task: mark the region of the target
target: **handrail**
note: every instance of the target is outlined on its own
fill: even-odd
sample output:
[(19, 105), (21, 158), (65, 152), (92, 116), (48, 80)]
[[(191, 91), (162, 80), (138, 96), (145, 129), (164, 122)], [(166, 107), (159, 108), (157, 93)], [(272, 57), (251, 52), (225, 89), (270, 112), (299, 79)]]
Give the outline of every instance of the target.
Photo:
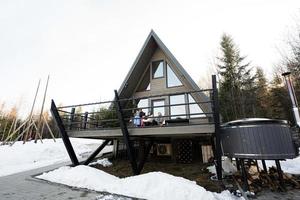
[[(195, 93), (208, 91), (212, 94), (214, 89), (203, 89), (201, 90), (194, 90), (182, 92), (176, 92), (165, 94), (142, 96), (144, 97), (135, 97), (119, 99), (111, 101), (105, 101), (72, 105), (58, 107), (59, 112), (63, 113), (62, 117), (67, 128), (71, 130), (72, 129), (85, 129), (114, 127), (117, 126), (119, 127), (117, 115), (116, 102), (126, 102), (132, 101), (133, 105), (134, 106), (122, 108), (122, 111), (128, 116), (124, 116), (123, 120), (129, 122), (133, 122), (134, 118), (134, 114), (136, 110), (140, 109), (144, 110), (148, 109), (165, 108), (169, 108), (181, 106), (188, 106), (193, 105), (208, 104), (213, 105), (213, 100), (211, 99), (204, 101), (196, 101), (180, 103), (170, 104), (170, 103), (162, 105), (151, 106), (137, 107), (137, 103), (132, 100), (141, 100), (147, 98), (152, 98), (157, 97), (177, 95), (184, 94), (186, 95)], [(209, 121), (213, 118), (214, 112), (190, 112), (188, 107), (186, 111), (182, 113), (171, 114), (171, 113), (160, 116), (147, 116), (147, 118), (152, 119), (163, 118), (164, 120), (171, 119), (179, 118), (190, 119), (208, 119)], [(91, 106), (100, 105), (104, 104), (109, 104), (107, 112), (111, 112), (111, 114), (106, 115), (106, 111), (102, 111), (100, 106), (98, 111), (84, 112), (75, 113), (75, 107)], [(71, 112), (63, 110), (68, 108), (72, 108)], [(105, 115), (104, 119), (101, 119), (104, 113)], [(122, 105), (128, 105), (127, 103)], [(127, 115), (131, 115), (130, 117)]]
[[(120, 102), (124, 101), (128, 101), (144, 99), (149, 98), (159, 97), (173, 95), (188, 94), (202, 92), (213, 91), (213, 89), (202, 89), (200, 90), (193, 90), (182, 92), (177, 92), (165, 94), (154, 95), (150, 95), (141, 97), (135, 97), (119, 99)], [(112, 100), (110, 101), (94, 102), (90, 103), (78, 104), (64, 106), (56, 107), (59, 109), (68, 108), (77, 107), (88, 106), (102, 104), (106, 104), (113, 103), (116, 101)]]

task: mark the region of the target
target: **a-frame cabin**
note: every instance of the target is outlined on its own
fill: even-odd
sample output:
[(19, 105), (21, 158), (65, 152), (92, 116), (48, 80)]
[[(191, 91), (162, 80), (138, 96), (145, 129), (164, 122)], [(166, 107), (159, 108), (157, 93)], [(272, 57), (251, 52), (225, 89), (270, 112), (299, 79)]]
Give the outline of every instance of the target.
[[(212, 156), (213, 142), (213, 138), (215, 131), (214, 113), (212, 110), (214, 102), (212, 97), (214, 89), (200, 89), (181, 65), (159, 38), (154, 31), (151, 31), (146, 40), (142, 48), (118, 91), (115, 91), (116, 99), (110, 102), (101, 102), (90, 104), (85, 104), (59, 107), (58, 111), (64, 112), (65, 124), (65, 128), (68, 135), (72, 137), (91, 138), (95, 138), (109, 140), (114, 140), (116, 154), (120, 150), (117, 144), (137, 141), (151, 141), (152, 150), (151, 152), (157, 156), (168, 156), (174, 160), (180, 162), (190, 162), (194, 160), (201, 160), (205, 162)], [(118, 114), (118, 125), (111, 127), (107, 126), (105, 122), (117, 119), (109, 119), (101, 117), (101, 111), (97, 118), (97, 112), (84, 112), (75, 114), (75, 108), (79, 106), (84, 110), (84, 106), (88, 106), (92, 105), (101, 106), (102, 103), (111, 103), (108, 109)], [(147, 115), (139, 120), (149, 119), (160, 120), (160, 123), (139, 126), (134, 124), (135, 118), (135, 114), (137, 110), (141, 110)], [(71, 113), (65, 110), (71, 107)]]

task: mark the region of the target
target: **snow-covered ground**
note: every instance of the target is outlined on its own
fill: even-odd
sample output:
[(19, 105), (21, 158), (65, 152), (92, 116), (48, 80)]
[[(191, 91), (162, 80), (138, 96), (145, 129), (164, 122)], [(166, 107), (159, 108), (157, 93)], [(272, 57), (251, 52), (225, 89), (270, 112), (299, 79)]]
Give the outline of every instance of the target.
[[(284, 172), (292, 174), (296, 174), (299, 175), (300, 173), (300, 155), (299, 157), (292, 159), (288, 159), (284, 161), (280, 161), (281, 167)], [(276, 167), (275, 161), (266, 161), (267, 168), (272, 166)], [(260, 161), (259, 160), (259, 165), (262, 169), (262, 165)]]
[[(300, 173), (300, 155), (299, 157), (292, 159), (288, 159), (284, 161), (280, 161), (281, 166), (282, 170), (286, 173), (299, 175)], [(237, 171), (235, 165), (231, 162), (229, 158), (225, 157), (222, 158), (222, 163), (223, 171), (226, 173), (233, 173)], [(270, 160), (266, 161), (266, 164), (268, 168), (273, 166), (276, 167), (275, 161), (268, 161)], [(207, 167), (208, 171), (214, 174), (216, 173), (215, 166), (213, 166), (215, 165)], [(262, 166), (262, 162), (258, 160), (258, 164), (260, 168), (264, 168)]]
[[(228, 157), (222, 157), (222, 163), (223, 173), (226, 173), (231, 174), (236, 172), (237, 170), (236, 166), (233, 165), (233, 164)], [(215, 165), (213, 165), (206, 168), (208, 169), (210, 173), (215, 174), (216, 174), (216, 169)]]
[[(36, 144), (34, 141), (27, 142), (24, 144), (21, 142), (17, 142), (12, 146), (6, 145), (0, 146), (0, 176), (4, 176), (41, 167), (47, 166), (53, 164), (68, 161), (70, 160), (62, 140), (58, 138), (55, 143), (52, 139), (44, 139), (42, 144), (39, 140)], [(72, 144), (76, 154), (79, 159), (87, 156), (96, 148), (102, 143), (102, 140), (83, 139), (75, 138), (70, 138)], [(112, 150), (112, 147), (107, 147), (101, 152), (107, 152)]]
[(70, 167), (66, 166), (43, 174), (37, 177), (38, 178), (79, 188), (85, 188), (98, 191), (106, 192), (151, 200), (166, 200), (170, 199), (175, 200), (208, 200), (223, 199), (221, 200), (244, 199), (233, 196), (229, 191), (224, 191), (221, 193), (216, 193), (210, 192), (199, 186), (194, 182), (181, 177), (172, 176), (172, 175), (160, 172), (153, 172), (141, 175), (124, 178), (119, 178), (97, 169), (90, 167), (81, 165), (76, 167)]
[(99, 164), (102, 165), (103, 167), (107, 167), (112, 166), (112, 163), (107, 159), (109, 158), (105, 158), (101, 159), (96, 160), (98, 161), (92, 162), (88, 165), (90, 166)]

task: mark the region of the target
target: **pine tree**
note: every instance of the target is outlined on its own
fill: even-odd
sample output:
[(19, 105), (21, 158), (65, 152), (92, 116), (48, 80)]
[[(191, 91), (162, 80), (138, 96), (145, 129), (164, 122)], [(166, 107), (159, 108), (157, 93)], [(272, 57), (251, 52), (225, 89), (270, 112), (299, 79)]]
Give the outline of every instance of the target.
[(269, 117), (269, 113), (268, 111), (269, 105), (268, 105), (270, 97), (269, 95), (267, 79), (266, 78), (263, 69), (259, 67), (257, 67), (255, 77), (256, 77), (255, 84), (255, 94), (256, 100), (255, 104), (256, 112), (256, 117)]
[(288, 93), (282, 80), (282, 78), (280, 74), (275, 74), (270, 87), (270, 94), (269, 103), (270, 103), (269, 107), (270, 117), (280, 119), (287, 119), (290, 121), (294, 121), (293, 116), (291, 110), (291, 105), (290, 101), (288, 97)]
[(240, 56), (240, 52), (233, 40), (229, 35), (224, 34), (221, 39), (220, 47), (221, 45), (222, 56), (217, 58), (219, 61), (218, 67), (220, 76), (220, 86), (219, 84), (220, 92), (220, 105), (221, 113), (223, 117), (224, 121), (229, 121), (234, 119), (243, 118), (247, 116), (249, 111), (248, 110), (246, 102), (247, 97), (245, 96), (251, 87), (252, 90), (253, 84), (252, 85), (253, 79), (251, 75), (251, 71), (252, 70), (248, 69), (249, 63), (244, 64), (245, 57)]

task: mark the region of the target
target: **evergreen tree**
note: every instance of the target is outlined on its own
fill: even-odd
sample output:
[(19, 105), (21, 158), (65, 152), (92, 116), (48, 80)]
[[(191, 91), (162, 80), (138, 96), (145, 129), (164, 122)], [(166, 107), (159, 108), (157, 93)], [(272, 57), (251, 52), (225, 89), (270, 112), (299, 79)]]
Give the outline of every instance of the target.
[(219, 84), (220, 92), (220, 105), (221, 113), (223, 117), (224, 121), (229, 121), (235, 119), (247, 117), (249, 111), (246, 106), (247, 93), (251, 88), (252, 91), (253, 85), (253, 79), (254, 79), (251, 75), (251, 71), (252, 70), (248, 69), (249, 63), (244, 64), (245, 57), (240, 56), (240, 52), (233, 40), (229, 35), (224, 34), (221, 39), (220, 47), (221, 45), (222, 56), (218, 58), (219, 62), (218, 66), (220, 77), (220, 86)]
[(255, 105), (256, 111), (255, 116), (258, 117), (269, 117), (269, 111), (268, 113), (269, 105), (269, 99), (270, 99), (269, 95), (267, 79), (266, 78), (263, 69), (259, 67), (257, 67), (255, 77), (256, 78), (255, 83), (255, 94), (256, 100)]
[(281, 76), (280, 74), (275, 74), (270, 87), (269, 107), (270, 117), (272, 118), (283, 119), (287, 119), (290, 121), (294, 121), (293, 118), (291, 110), (291, 106), (290, 99), (289, 100), (287, 89), (286, 89)]

